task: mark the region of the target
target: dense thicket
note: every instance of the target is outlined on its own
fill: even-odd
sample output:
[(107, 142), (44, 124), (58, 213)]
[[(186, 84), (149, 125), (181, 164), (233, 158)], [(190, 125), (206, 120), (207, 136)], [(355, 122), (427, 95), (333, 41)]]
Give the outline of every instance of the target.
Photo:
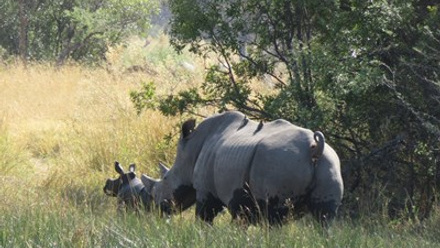
[(0, 51), (0, 56), (19, 55), (23, 61), (34, 60), (55, 60), (59, 65), (70, 59), (85, 61), (97, 61), (104, 58), (107, 47), (120, 42), (130, 34), (141, 34), (146, 32), (149, 26), (151, 15), (157, 11), (157, 1), (143, 0), (81, 0), (59, 1), (37, 0), (2, 0), (0, 4)]
[[(196, 1), (188, 0), (170, 0), (173, 16), (171, 27), (172, 42), (177, 49), (189, 46), (193, 52), (204, 55), (214, 52), (219, 56), (219, 64), (209, 68), (204, 85), (199, 89), (189, 89), (163, 99), (159, 107), (165, 114), (175, 114), (185, 112), (196, 112), (198, 106), (208, 104), (224, 109), (229, 108), (239, 109), (254, 118), (267, 119), (283, 118), (314, 130), (322, 130), (342, 160), (346, 192), (342, 213), (353, 216), (360, 214), (388, 214), (392, 217), (406, 216), (424, 218), (428, 216), (439, 195), (440, 187), (440, 26), (439, 2), (426, 0), (375, 1), (343, 0), (339, 1), (267, 0), (217, 0)], [(250, 81), (256, 78), (262, 80), (279, 90), (277, 94), (263, 95), (251, 88)]]

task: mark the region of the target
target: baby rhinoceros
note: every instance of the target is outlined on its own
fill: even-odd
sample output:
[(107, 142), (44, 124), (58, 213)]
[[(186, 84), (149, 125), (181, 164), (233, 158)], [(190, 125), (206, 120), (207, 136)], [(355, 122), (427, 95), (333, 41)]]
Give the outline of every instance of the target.
[(115, 169), (119, 176), (118, 178), (114, 179), (107, 179), (104, 189), (105, 194), (109, 196), (117, 197), (118, 201), (118, 209), (119, 211), (125, 208), (127, 210), (129, 209), (137, 211), (143, 206), (146, 211), (150, 210), (150, 206), (152, 201), (151, 195), (147, 191), (144, 185), (140, 179), (136, 177), (135, 171), (136, 167), (135, 164), (130, 164), (128, 172), (124, 172), (123, 168), (121, 166), (118, 161), (115, 161)]

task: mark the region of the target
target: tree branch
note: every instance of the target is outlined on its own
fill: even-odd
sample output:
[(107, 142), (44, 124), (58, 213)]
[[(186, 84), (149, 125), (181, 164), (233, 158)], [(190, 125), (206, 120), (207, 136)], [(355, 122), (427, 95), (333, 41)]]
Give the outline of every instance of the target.
[(103, 34), (103, 32), (93, 32), (89, 34), (81, 41), (77, 42), (73, 44), (68, 44), (59, 55), (56, 64), (56, 66), (59, 67), (63, 65), (65, 61), (71, 54), (72, 53), (84, 46), (92, 37), (99, 34)]

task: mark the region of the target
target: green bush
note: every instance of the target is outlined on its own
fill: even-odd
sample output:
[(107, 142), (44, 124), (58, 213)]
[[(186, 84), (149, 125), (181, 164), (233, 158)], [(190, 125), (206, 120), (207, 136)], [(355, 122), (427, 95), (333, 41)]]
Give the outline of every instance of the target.
[[(328, 141), (337, 151), (341, 159), (346, 192), (342, 213), (351, 216), (382, 213), (384, 205), (388, 208), (389, 216), (393, 218), (407, 217), (424, 219), (429, 216), (439, 197), (440, 173), (440, 149), (439, 145), (440, 133), (440, 80), (438, 70), (440, 33), (438, 27), (440, 16), (437, 5), (408, 0), (397, 3), (382, 1), (360, 3), (356, 1), (327, 1), (325, 6), (320, 1), (294, 1), (280, 0), (264, 2), (252, 0), (224, 5), (214, 1), (199, 3), (183, 0), (171, 0), (170, 4), (174, 17), (171, 23), (171, 43), (179, 50), (187, 47), (197, 55), (216, 54), (220, 65), (211, 66), (201, 87), (185, 89), (170, 95), (159, 105), (162, 112), (167, 115), (187, 112), (197, 114), (199, 108), (209, 104), (219, 111), (227, 109), (239, 109), (252, 118), (267, 120), (282, 118), (311, 129), (324, 131)], [(251, 87), (253, 81), (257, 80), (263, 75), (270, 75), (275, 89), (271, 94), (261, 94)], [(373, 201), (378, 204), (362, 204)]]

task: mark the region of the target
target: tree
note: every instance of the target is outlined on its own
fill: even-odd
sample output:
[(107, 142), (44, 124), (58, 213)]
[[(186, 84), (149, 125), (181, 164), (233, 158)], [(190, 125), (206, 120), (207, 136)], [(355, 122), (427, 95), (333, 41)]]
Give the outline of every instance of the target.
[[(55, 59), (58, 65), (62, 65), (69, 58), (77, 60), (83, 59), (96, 60), (102, 59), (108, 46), (120, 42), (130, 34), (144, 34), (149, 28), (150, 16), (157, 11), (157, 1), (149, 0), (87, 0), (65, 1), (25, 0), (16, 1), (7, 0), (0, 3), (0, 9), (5, 16), (0, 20), (1, 33), (0, 45), (5, 48), (12, 54), (20, 54), (20, 56), (38, 60), (43, 59)], [(19, 22), (14, 21), (19, 13)]]
[[(250, 1), (170, 1), (174, 16), (171, 29), (172, 43), (179, 49), (189, 44), (192, 51), (202, 54), (212, 52), (218, 53), (227, 72), (217, 66), (210, 69), (205, 87), (206, 93), (215, 93), (209, 100), (217, 100), (217, 104), (225, 105), (230, 104), (237, 108), (247, 110), (248, 114), (270, 118), (285, 116), (286, 108), (314, 109), (317, 101), (313, 95), (314, 81), (311, 69), (311, 51), (316, 26), (330, 18), (331, 10), (337, 7), (333, 1), (320, 2), (314, 1)], [(249, 81), (256, 77), (260, 77), (266, 74), (271, 76), (276, 87), (288, 94), (295, 93), (296, 97), (292, 98), (288, 103), (280, 100), (285, 96), (265, 96), (263, 101), (253, 100), (264, 97), (256, 95), (252, 96), (249, 87)], [(303, 119), (302, 114), (297, 112), (288, 119)], [(201, 41), (207, 37), (211, 38), (209, 45), (202, 45)], [(243, 59), (238, 61), (233, 59), (233, 54), (239, 54)], [(241, 48), (245, 42), (247, 49), (245, 53)], [(289, 111), (292, 115), (295, 111)]]
[(27, 43), (28, 23), (28, 19), (26, 11), (27, 10), (26, 6), (27, 4), (25, 0), (19, 0), (19, 17), (20, 21), (19, 42), (19, 53), (20, 57), (24, 63), (26, 61), (27, 51)]
[[(349, 196), (353, 196), (351, 204), (367, 205), (367, 200), (356, 203), (353, 199), (365, 195), (376, 198), (380, 195), (384, 197), (379, 203), (388, 207), (390, 216), (397, 217), (404, 213), (414, 217), (424, 218), (428, 216), (438, 195), (440, 174), (439, 154), (440, 120), (439, 109), (440, 85), (438, 75), (439, 52), (438, 7), (428, 1), (402, 1), (398, 3), (389, 3), (385, 1), (378, 1), (374, 3), (359, 3), (352, 1), (350, 7), (338, 14), (333, 25), (338, 31), (322, 37), (326, 40), (347, 40), (324, 48), (325, 52), (331, 51), (330, 60), (325, 60), (318, 66), (324, 69), (319, 72), (326, 92), (333, 98), (341, 103), (340, 108), (332, 117), (334, 123), (333, 132), (341, 148), (346, 146), (345, 153), (351, 168), (345, 167)], [(381, 206), (368, 203), (374, 208)]]
[[(375, 214), (387, 209), (391, 217), (397, 217), (404, 213), (421, 218), (428, 217), (440, 189), (440, 99), (439, 60), (440, 42), (438, 3), (434, 1), (413, 0), (395, 1), (360, 1), (354, 0), (332, 1), (273, 0), (269, 1), (208, 0), (204, 1), (170, 0), (170, 5), (173, 15), (171, 26), (172, 43), (178, 49), (188, 48), (199, 55), (216, 54), (221, 64), (210, 67), (201, 89), (188, 89), (160, 100), (161, 109), (167, 110), (166, 114), (175, 114), (188, 111), (196, 112), (197, 106), (207, 104), (217, 106), (219, 110), (230, 108), (241, 110), (253, 118), (264, 119), (282, 118), (314, 130), (323, 130), (342, 160), (346, 191), (344, 208), (346, 213), (361, 212), (365, 214)], [(250, 82), (263, 75), (270, 75), (274, 86), (279, 91), (270, 95), (262, 95), (251, 89)], [(246, 42), (246, 53), (242, 48)]]

